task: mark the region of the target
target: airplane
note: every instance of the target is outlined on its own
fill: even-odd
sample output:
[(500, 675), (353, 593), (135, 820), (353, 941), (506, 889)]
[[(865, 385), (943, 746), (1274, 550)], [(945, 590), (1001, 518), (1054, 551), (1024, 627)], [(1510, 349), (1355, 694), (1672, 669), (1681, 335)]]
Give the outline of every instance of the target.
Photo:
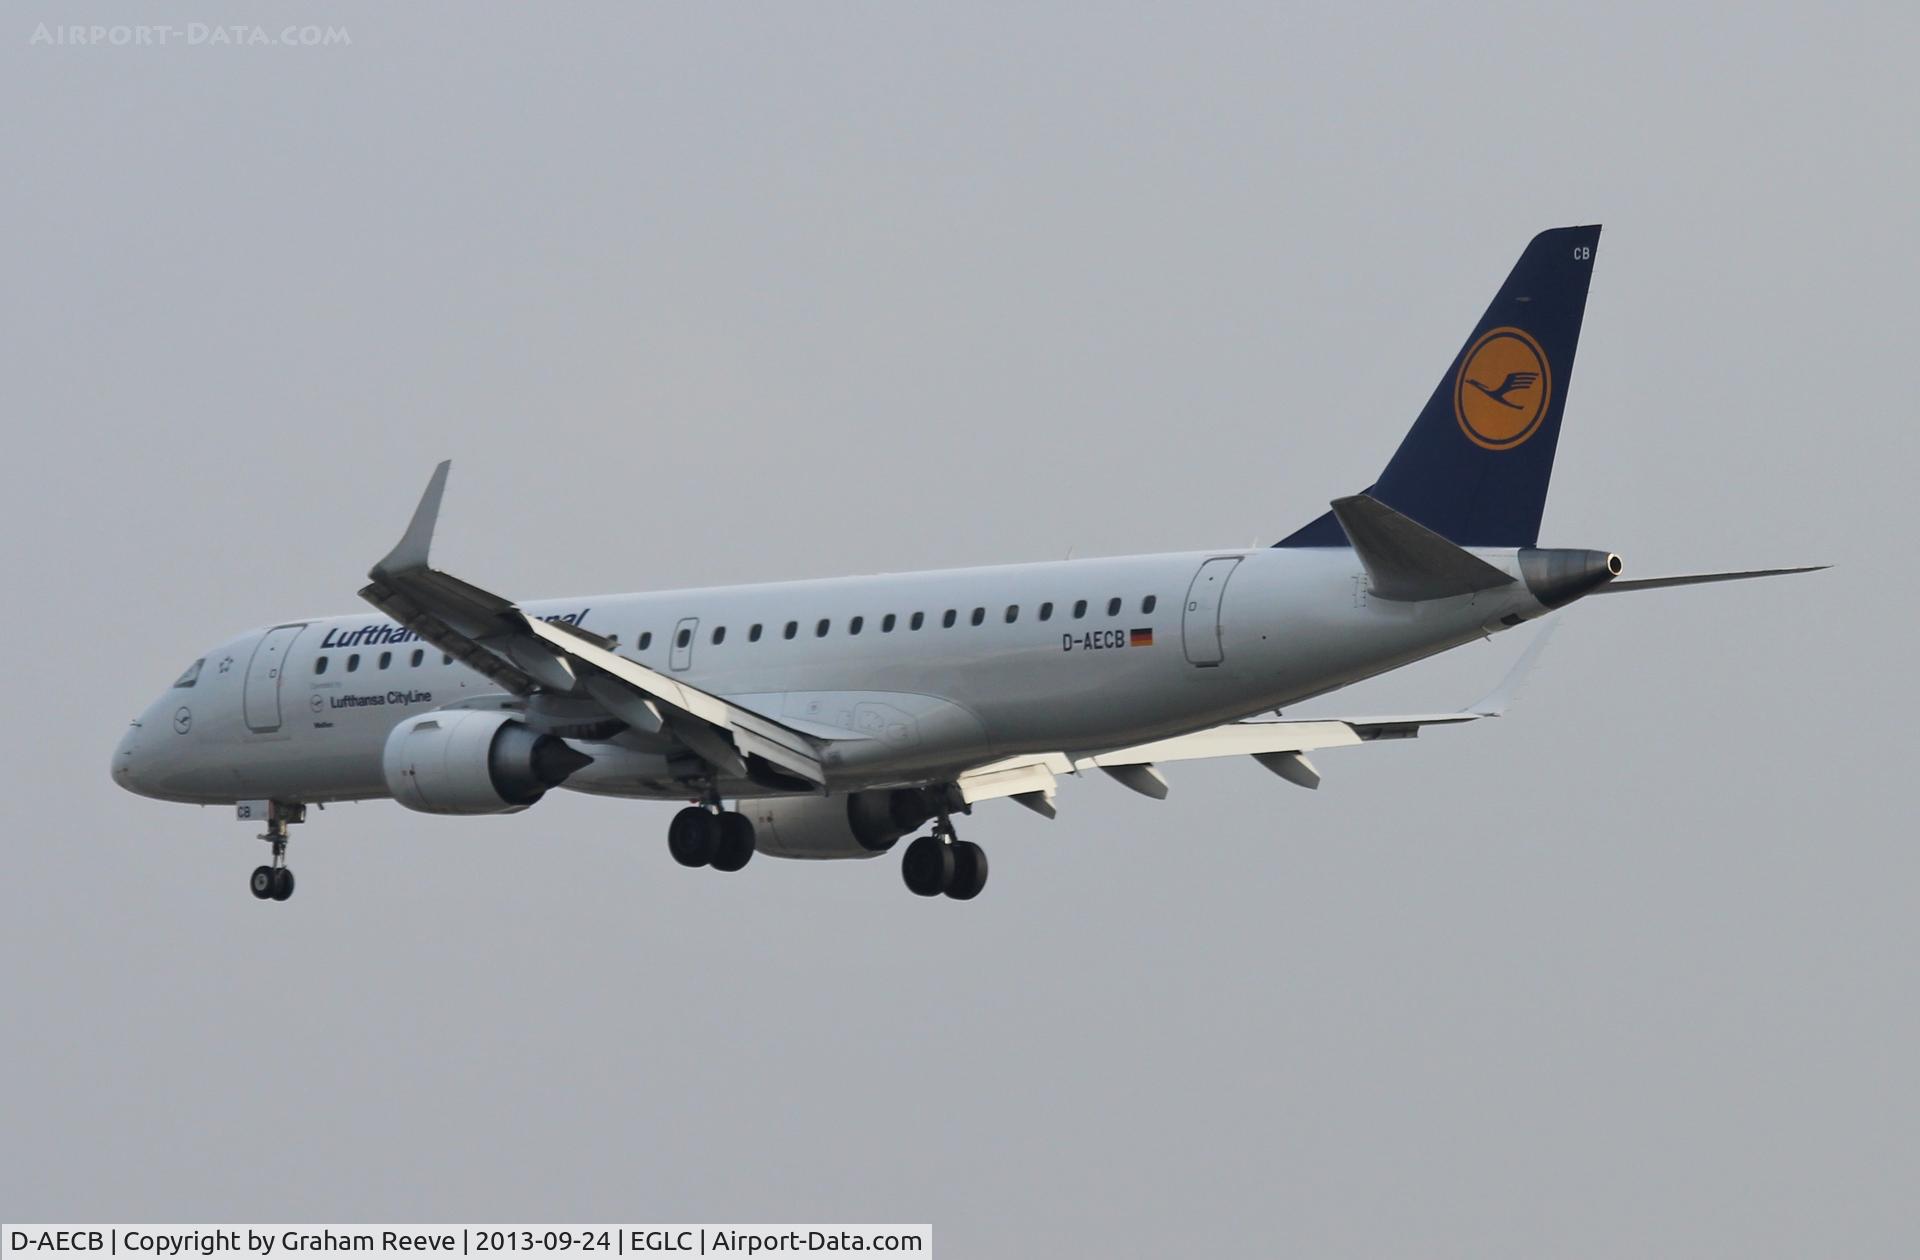
[(234, 636), (203, 654), (133, 722), (111, 758), (112, 780), (143, 797), (235, 807), (238, 819), (260, 823), (272, 857), (249, 877), (255, 898), (285, 902), (294, 890), (287, 840), (310, 806), (383, 797), (431, 815), (494, 815), (528, 810), (554, 788), (614, 797), (690, 802), (671, 818), (666, 847), (680, 865), (738, 872), (755, 854), (813, 860), (876, 858), (925, 827), (903, 850), (901, 877), (914, 895), (970, 901), (988, 882), (988, 857), (953, 822), (986, 800), (1009, 799), (1052, 819), (1059, 777), (1097, 771), (1149, 799), (1169, 793), (1160, 765), (1193, 758), (1247, 757), (1291, 784), (1313, 789), (1321, 776), (1306, 754), (1499, 715), (1540, 642), (1490, 698), (1461, 712), (1313, 719), (1284, 716), (1296, 704), (1540, 618), (1587, 596), (1813, 571), (1820, 565), (1628, 579), (1612, 551), (1536, 545), (1600, 230), (1583, 225), (1543, 231), (1530, 242), (1379, 477), (1275, 545), (516, 603), (432, 566), (429, 551), (451, 463), (438, 465), (404, 533), (359, 593), (375, 614), (281, 621)]

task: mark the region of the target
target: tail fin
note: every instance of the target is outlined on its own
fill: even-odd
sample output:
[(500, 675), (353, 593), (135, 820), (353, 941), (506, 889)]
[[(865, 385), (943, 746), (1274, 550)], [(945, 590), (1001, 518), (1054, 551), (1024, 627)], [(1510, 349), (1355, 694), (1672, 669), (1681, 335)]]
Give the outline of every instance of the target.
[[(1379, 479), (1363, 492), (1460, 546), (1531, 547), (1537, 542), (1600, 229), (1595, 225), (1553, 229), (1538, 234), (1529, 244)], [(1275, 545), (1282, 547), (1346, 546), (1348, 539), (1330, 512)]]

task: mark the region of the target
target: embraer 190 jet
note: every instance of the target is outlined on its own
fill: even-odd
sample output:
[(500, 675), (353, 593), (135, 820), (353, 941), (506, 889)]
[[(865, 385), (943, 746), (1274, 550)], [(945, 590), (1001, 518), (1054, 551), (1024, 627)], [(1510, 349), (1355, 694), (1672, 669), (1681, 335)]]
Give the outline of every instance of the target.
[(159, 800), (227, 805), (264, 826), (272, 860), (251, 872), (254, 897), (284, 901), (294, 891), (286, 840), (310, 804), (380, 798), (435, 815), (486, 815), (525, 811), (555, 787), (606, 796), (687, 801), (668, 827), (668, 850), (681, 865), (737, 872), (754, 854), (807, 859), (875, 858), (925, 826), (905, 849), (901, 874), (912, 893), (970, 900), (988, 881), (986, 853), (956, 835), (954, 816), (1004, 797), (1052, 818), (1058, 776), (1095, 770), (1148, 798), (1167, 795), (1162, 762), (1241, 755), (1302, 788), (1319, 784), (1309, 751), (1398, 738), (1499, 713), (1509, 687), (1464, 712), (1309, 721), (1278, 716), (1292, 705), (1532, 620), (1589, 595), (1806, 571), (1803, 567), (1626, 580), (1612, 552), (1536, 545), (1600, 229), (1588, 225), (1544, 231), (1529, 244), (1376, 482), (1272, 546), (517, 603), (432, 567), (428, 551), (450, 466), (436, 468), (408, 528), (359, 593), (379, 614), (280, 622), (235, 637), (208, 651), (134, 721), (111, 759), (115, 783)]

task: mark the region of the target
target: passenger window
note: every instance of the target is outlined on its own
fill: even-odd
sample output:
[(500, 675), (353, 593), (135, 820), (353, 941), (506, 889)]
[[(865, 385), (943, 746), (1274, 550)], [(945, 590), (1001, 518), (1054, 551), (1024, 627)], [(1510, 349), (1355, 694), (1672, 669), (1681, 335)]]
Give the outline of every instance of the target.
[(392, 654), (389, 650), (381, 653), (378, 659), (378, 669), (385, 670), (390, 667), (392, 659)]
[(1010, 624), (1016, 622), (1019, 614), (1019, 610), (1017, 605), (1009, 605), (1006, 610), (1005, 615), (1005, 621)]
[(322, 655), (316, 658), (313, 672), (316, 676), (325, 674), (327, 670), (329, 662), (329, 657)]
[(923, 627), (924, 623), (924, 612), (916, 612), (911, 616), (910, 623), (910, 629), (917, 631)]
[(689, 646), (691, 639), (691, 630), (688, 628), (681, 628), (678, 632), (676, 637), (675, 644), (677, 648), (685, 648)]
[(790, 621), (785, 624), (784, 631), (784, 638), (790, 640), (796, 636), (797, 630), (797, 621)]
[(645, 651), (650, 648), (652, 637), (651, 631), (645, 631), (640, 634), (637, 645), (639, 651)]
[(1107, 610), (1107, 616), (1111, 617), (1119, 615), (1122, 605), (1122, 600), (1118, 597), (1113, 597), (1108, 601)]
[(970, 621), (973, 626), (979, 626), (984, 622), (985, 611), (983, 607), (976, 607), (973, 611)]
[(829, 633), (830, 627), (830, 619), (826, 618), (822, 618), (817, 622), (816, 629), (816, 637), (823, 638)]
[(357, 671), (360, 659), (359, 655), (356, 653), (348, 655), (346, 667), (347, 672), (353, 672)]
[(724, 641), (726, 634), (726, 628), (723, 626), (716, 626), (711, 635), (711, 643), (718, 645)]
[(883, 633), (891, 633), (895, 629), (896, 623), (896, 615), (889, 613), (884, 616), (881, 627)]
[(1038, 615), (1038, 619), (1043, 622), (1051, 619), (1054, 605), (1050, 602), (1043, 602), (1039, 609)]
[(425, 655), (423, 649), (415, 649), (411, 654), (410, 663), (412, 667), (416, 668), (422, 665)]
[(1154, 612), (1157, 602), (1157, 596), (1149, 595), (1143, 598), (1141, 605), (1141, 614), (1150, 614)]
[(1082, 599), (1075, 602), (1072, 615), (1074, 619), (1082, 619), (1086, 615), (1088, 604), (1086, 600)]
[(944, 612), (942, 622), (943, 628), (951, 628), (955, 625), (957, 617), (957, 610), (953, 609), (949, 609)]
[(750, 627), (749, 636), (749, 642), (758, 642), (762, 636), (762, 623), (755, 623)]
[(864, 618), (861, 616), (854, 616), (849, 623), (849, 635), (860, 635), (864, 624)]

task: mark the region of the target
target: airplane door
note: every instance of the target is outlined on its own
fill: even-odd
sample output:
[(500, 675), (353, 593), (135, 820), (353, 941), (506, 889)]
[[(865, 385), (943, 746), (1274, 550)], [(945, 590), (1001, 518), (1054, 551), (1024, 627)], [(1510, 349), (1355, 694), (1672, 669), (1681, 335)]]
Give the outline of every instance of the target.
[(1198, 570), (1190, 586), (1183, 612), (1183, 641), (1186, 658), (1197, 667), (1219, 666), (1224, 656), (1221, 640), (1220, 613), (1223, 592), (1232, 573), (1241, 560), (1238, 556), (1208, 559)]
[(671, 646), (669, 662), (672, 671), (684, 671), (690, 667), (692, 650), (699, 623), (699, 618), (684, 618), (677, 623)]
[(304, 623), (276, 627), (266, 632), (256, 646), (248, 666), (243, 685), (243, 711), (248, 730), (257, 733), (269, 733), (279, 730), (282, 723), (280, 700), (281, 681), (291, 645), (304, 627)]

